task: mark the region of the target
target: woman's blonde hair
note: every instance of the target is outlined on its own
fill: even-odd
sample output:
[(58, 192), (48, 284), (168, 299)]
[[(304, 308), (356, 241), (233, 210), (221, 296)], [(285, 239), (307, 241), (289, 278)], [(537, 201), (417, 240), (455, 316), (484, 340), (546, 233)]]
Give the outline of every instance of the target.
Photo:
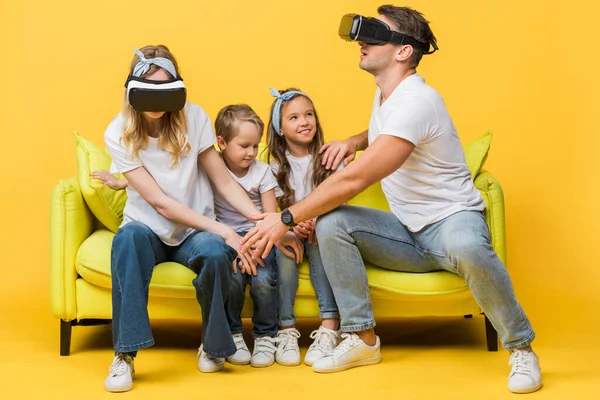
[[(170, 153), (172, 165), (176, 164), (186, 155), (192, 150), (188, 141), (188, 133), (187, 120), (184, 109), (176, 112), (166, 112), (161, 118), (158, 134), (158, 144), (159, 148)], [(147, 148), (149, 133), (142, 122), (142, 113), (137, 111), (128, 103), (126, 90), (125, 99), (122, 112), (125, 118), (124, 130), (122, 141), (126, 148), (130, 151), (130, 155), (134, 158), (138, 158), (140, 151)], [(178, 76), (179, 76), (179, 69), (175, 58), (166, 46), (162, 45), (156, 46), (146, 46), (140, 49), (146, 59), (161, 57), (168, 59), (173, 62)], [(157, 65), (151, 64), (149, 70), (140, 77), (145, 78), (160, 69)], [(134, 68), (140, 60), (139, 56), (135, 55), (131, 63), (130, 70), (131, 75)], [(167, 72), (172, 79), (171, 74)]]
[(262, 137), (264, 130), (264, 124), (262, 120), (250, 106), (246, 104), (237, 104), (233, 105), (227, 105), (220, 110), (215, 121), (215, 132), (217, 136), (221, 136), (226, 143), (228, 143), (237, 136), (239, 125), (243, 122), (249, 122), (254, 124), (260, 132), (260, 136)]
[[(275, 100), (271, 106), (270, 115), (267, 132), (267, 163), (273, 158), (279, 166), (278, 171), (275, 177), (279, 186), (283, 193), (277, 200), (279, 206), (282, 210), (289, 207), (294, 204), (295, 191), (291, 187), (289, 183), (289, 176), (291, 167), (285, 153), (287, 146), (285, 138), (278, 133), (273, 126), (273, 110), (277, 100)], [(314, 104), (310, 98), (306, 97), (313, 107), (316, 124), (316, 132), (311, 143), (309, 144), (308, 151), (312, 158), (311, 164), (310, 168), (312, 172), (312, 185), (314, 189), (329, 176), (333, 171), (327, 170), (321, 162), (322, 156), (318, 153), (324, 142), (324, 136)], [(301, 95), (296, 93), (288, 100), (283, 102), (280, 113), (282, 113), (287, 103), (292, 100)], [(299, 89), (289, 88), (280, 92), (281, 95), (289, 91), (299, 91)]]

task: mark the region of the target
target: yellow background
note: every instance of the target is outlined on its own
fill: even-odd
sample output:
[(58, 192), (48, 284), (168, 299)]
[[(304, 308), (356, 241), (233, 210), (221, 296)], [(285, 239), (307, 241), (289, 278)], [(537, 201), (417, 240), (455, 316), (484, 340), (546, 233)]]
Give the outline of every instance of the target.
[[(1, 72), (0, 107), (2, 136), (0, 150), (1, 201), (2, 205), (0, 303), (3, 308), (0, 344), (4, 351), (29, 348), (48, 355), (46, 368), (60, 368), (71, 361), (58, 358), (57, 322), (48, 315), (48, 207), (50, 192), (59, 179), (76, 175), (74, 131), (102, 146), (104, 129), (120, 108), (133, 45), (166, 44), (176, 55), (192, 101), (201, 105), (213, 119), (222, 105), (247, 101), (265, 120), (272, 100), (267, 88), (299, 87), (313, 97), (328, 139), (341, 139), (367, 128), (374, 89), (373, 77), (358, 68), (359, 47), (337, 38), (339, 17), (349, 11), (373, 16), (381, 2), (369, 0), (235, 1), (74, 1), (1, 0), (0, 7)], [(518, 296), (536, 329), (542, 357), (560, 347), (572, 362), (564, 363), (558, 355), (548, 363), (562, 372), (546, 375), (546, 395), (550, 395), (553, 382), (566, 382), (591, 373), (592, 364), (582, 367), (577, 360), (598, 358), (593, 339), (600, 333), (598, 285), (600, 281), (598, 257), (598, 151), (597, 94), (600, 90), (596, 51), (598, 5), (588, 1), (552, 2), (540, 1), (414, 0), (406, 3), (427, 15), (441, 50), (424, 58), (418, 71), (444, 98), (464, 143), (492, 128), (495, 134), (485, 168), (498, 177), (504, 188), (507, 211), (508, 266)], [(94, 391), (99, 390), (111, 354), (106, 344), (101, 364), (94, 369)], [(0, 361), (7, 372), (17, 356)], [(36, 352), (27, 355), (35, 366)], [(35, 329), (47, 335), (31, 335)]]

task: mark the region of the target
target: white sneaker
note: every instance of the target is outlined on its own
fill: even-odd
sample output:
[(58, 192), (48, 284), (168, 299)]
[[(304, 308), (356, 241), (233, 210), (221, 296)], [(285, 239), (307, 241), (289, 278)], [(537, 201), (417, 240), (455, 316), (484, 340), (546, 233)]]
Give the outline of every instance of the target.
[(251, 354), (247, 346), (241, 333), (232, 335), (235, 344), (237, 349), (236, 353), (231, 356), (227, 357), (226, 360), (231, 363), (237, 365), (245, 365), (250, 363), (251, 359)]
[(301, 336), (299, 331), (295, 328), (289, 328), (278, 331), (277, 338), (279, 343), (277, 349), (275, 357), (276, 362), (285, 366), (292, 366), (299, 365), (301, 361), (300, 351), (298, 344), (298, 338)]
[(216, 372), (220, 371), (224, 369), (224, 358), (218, 358), (212, 357), (203, 351), (203, 346), (201, 345), (198, 351), (197, 358), (197, 364), (199, 371), (206, 373)]
[(369, 365), (381, 362), (380, 345), (380, 339), (376, 335), (376, 343), (372, 346), (367, 345), (356, 333), (342, 333), (343, 341), (328, 355), (316, 361), (313, 365), (313, 370), (317, 372), (326, 373), (343, 371), (355, 367)]
[(123, 353), (119, 353), (114, 359), (109, 369), (109, 374), (105, 381), (105, 389), (110, 392), (123, 392), (131, 390), (132, 386), (132, 381), (135, 374), (133, 357)]
[(270, 366), (274, 363), (275, 359), (275, 353), (277, 350), (276, 342), (277, 344), (278, 339), (276, 338), (266, 336), (266, 337), (255, 338), (253, 353), (251, 359), (251, 365), (254, 367), (266, 367)]
[(512, 352), (509, 363), (512, 367), (508, 380), (508, 386), (510, 391), (514, 393), (530, 393), (539, 390), (542, 386), (542, 378), (539, 364), (539, 360), (536, 354), (532, 350), (526, 349), (520, 349)]
[(311, 366), (318, 360), (329, 354), (340, 342), (340, 332), (329, 329), (321, 325), (318, 330), (313, 331), (310, 335), (310, 338), (315, 340), (310, 346), (305, 356), (304, 361), (306, 365)]

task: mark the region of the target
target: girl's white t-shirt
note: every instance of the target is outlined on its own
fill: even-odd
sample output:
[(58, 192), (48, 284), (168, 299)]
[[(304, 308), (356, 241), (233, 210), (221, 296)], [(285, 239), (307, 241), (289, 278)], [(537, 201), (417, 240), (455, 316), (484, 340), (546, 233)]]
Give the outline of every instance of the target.
[[(170, 153), (159, 148), (157, 138), (149, 138), (147, 148), (140, 151), (138, 159), (134, 159), (121, 140), (124, 130), (125, 118), (121, 113), (111, 121), (104, 134), (106, 144), (112, 159), (112, 172), (124, 173), (144, 166), (165, 194), (176, 201), (209, 218), (215, 219), (213, 194), (209, 178), (198, 162), (198, 154), (215, 144), (216, 139), (210, 119), (201, 107), (192, 103), (186, 103), (184, 110), (187, 118), (188, 130), (188, 141), (192, 150), (176, 164), (172, 166)], [(133, 221), (144, 223), (167, 245), (178, 246), (192, 233), (194, 229), (167, 219), (158, 213), (130, 184), (127, 188), (128, 197), (124, 210), (124, 218), (121, 226)]]
[[(288, 177), (290, 188), (294, 190), (294, 203), (298, 202), (310, 194), (314, 189), (312, 182), (312, 171), (311, 167), (312, 157), (310, 154), (304, 157), (294, 157), (290, 152), (286, 150), (285, 155), (290, 165), (290, 172)], [(273, 173), (276, 177), (279, 169), (279, 165), (274, 159), (270, 164)], [(276, 197), (279, 198), (284, 194), (282, 190), (277, 185), (276, 190)], [(343, 169), (343, 163), (340, 163), (336, 171)]]
[[(230, 171), (231, 176), (242, 186), (252, 201), (259, 211), (263, 212), (261, 197), (262, 194), (277, 187), (277, 183), (268, 165), (258, 160), (254, 160), (250, 165), (247, 174), (243, 177), (238, 177)], [(216, 220), (222, 223), (238, 232), (243, 231), (247, 231), (254, 227), (255, 223), (249, 220), (226, 201), (224, 197), (214, 187)]]
[(422, 77), (415, 74), (403, 80), (384, 103), (380, 105), (381, 91), (376, 90), (368, 133), (369, 145), (381, 134), (395, 136), (411, 142), (415, 146), (413, 152), (400, 168), (381, 181), (382, 187), (392, 212), (411, 231), (415, 232), (430, 224), (437, 222), (457, 212), (465, 210), (483, 210), (485, 206), (482, 196), (473, 184), (472, 179), (457, 132), (442, 98), (434, 89), (427, 85)]

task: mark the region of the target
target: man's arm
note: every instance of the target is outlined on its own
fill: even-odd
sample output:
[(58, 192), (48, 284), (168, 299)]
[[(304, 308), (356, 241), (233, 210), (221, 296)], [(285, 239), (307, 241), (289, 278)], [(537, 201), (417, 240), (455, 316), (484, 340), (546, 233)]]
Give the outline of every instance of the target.
[[(334, 209), (349, 200), (372, 184), (388, 176), (395, 171), (400, 168), (413, 151), (415, 145), (404, 139), (388, 135), (380, 135), (364, 152), (354, 163), (330, 176), (323, 182), (309, 195), (289, 208), (295, 222), (304, 221), (316, 217)], [(242, 251), (247, 251), (253, 244), (257, 246), (255, 255), (262, 254), (265, 258), (275, 242), (287, 231), (288, 227), (280, 221), (280, 213), (264, 213), (256, 219), (262, 219), (262, 223), (250, 231), (243, 240), (244, 245)]]
[(322, 154), (322, 164), (328, 169), (337, 170), (339, 164), (343, 161), (346, 167), (355, 157), (357, 151), (365, 150), (368, 146), (368, 129), (359, 134), (351, 137), (343, 141), (332, 141), (327, 143), (322, 146), (319, 152)]

